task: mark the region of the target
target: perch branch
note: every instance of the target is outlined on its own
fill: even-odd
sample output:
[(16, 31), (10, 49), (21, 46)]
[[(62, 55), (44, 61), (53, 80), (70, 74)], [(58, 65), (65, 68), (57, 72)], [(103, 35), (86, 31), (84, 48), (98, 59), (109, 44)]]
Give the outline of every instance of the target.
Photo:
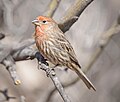
[[(78, 82), (78, 81), (80, 78), (78, 76), (77, 78), (69, 82), (65, 83), (62, 84), (64, 88), (71, 86)], [(52, 88), (48, 94), (47, 92), (47, 97), (45, 101), (45, 102), (49, 102), (51, 99), (54, 93), (57, 91), (56, 88)]]
[(58, 79), (58, 78), (55, 73), (53, 69), (52, 71), (52, 68), (50, 68), (44, 64), (41, 64), (40, 67), (43, 71), (44, 70), (51, 79), (53, 82), (56, 88), (64, 101), (65, 102), (71, 102), (69, 98), (66, 94), (59, 80)]

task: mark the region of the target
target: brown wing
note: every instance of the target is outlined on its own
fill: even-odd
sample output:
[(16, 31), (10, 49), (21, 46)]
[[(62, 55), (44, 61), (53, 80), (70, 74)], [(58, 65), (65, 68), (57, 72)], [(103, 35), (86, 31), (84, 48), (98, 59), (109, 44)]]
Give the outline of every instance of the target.
[(76, 55), (73, 48), (70, 43), (65, 37), (63, 34), (57, 38), (57, 42), (61, 44), (60, 45), (62, 49), (62, 51), (67, 52), (68, 55), (71, 61), (72, 62), (73, 62), (81, 68), (81, 66), (79, 64), (77, 58), (76, 60)]

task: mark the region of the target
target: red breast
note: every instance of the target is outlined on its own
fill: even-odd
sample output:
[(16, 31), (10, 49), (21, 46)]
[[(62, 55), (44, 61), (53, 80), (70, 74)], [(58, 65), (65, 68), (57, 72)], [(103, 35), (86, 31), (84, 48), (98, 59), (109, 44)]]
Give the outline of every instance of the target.
[(35, 32), (35, 38), (37, 41), (41, 43), (42, 42), (48, 38), (47, 35), (46, 33), (45, 35), (44, 29), (44, 25), (43, 27), (37, 26), (36, 25)]

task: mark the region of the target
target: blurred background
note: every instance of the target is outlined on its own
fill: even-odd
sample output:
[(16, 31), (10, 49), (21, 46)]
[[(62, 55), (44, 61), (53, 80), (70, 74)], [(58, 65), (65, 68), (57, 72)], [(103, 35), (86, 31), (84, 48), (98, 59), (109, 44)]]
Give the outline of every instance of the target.
[[(81, 64), (83, 71), (87, 66), (89, 69), (86, 74), (91, 81), (95, 86), (97, 90), (96, 92), (87, 89), (83, 82), (79, 80), (74, 82), (78, 76), (73, 72), (69, 70), (65, 71), (62, 69), (58, 68), (55, 70), (58, 77), (63, 85), (67, 85), (65, 88), (65, 90), (72, 102), (120, 102), (120, 43), (120, 33), (119, 31), (111, 37), (110, 37), (109, 41), (104, 36), (114, 25), (118, 20), (120, 12), (120, 0), (94, 0), (84, 11), (77, 21), (70, 29), (70, 30), (65, 33), (67, 37), (73, 46), (80, 64)], [(51, 0), (0, 0), (0, 32), (5, 34), (5, 38), (0, 41), (1, 46), (3, 45), (5, 49), (4, 49), (8, 54), (8, 49), (12, 48), (12, 46), (16, 46), (21, 42), (26, 39), (33, 38), (34, 25), (30, 22), (38, 16), (43, 14), (47, 8)], [(62, 102), (62, 99), (56, 90), (53, 94), (52, 91), (54, 86), (50, 78), (46, 77), (46, 73), (42, 70), (38, 70), (37, 65), (38, 64), (36, 59), (33, 60), (21, 61), (16, 62), (17, 70), (18, 75), (19, 75), (22, 82), (21, 85), (15, 86), (8, 72), (5, 67), (1, 63), (0, 68), (0, 90), (8, 89), (9, 96), (13, 96), (17, 99), (10, 99), (9, 102), (21, 102), (21, 96), (24, 96), (26, 100), (25, 102)], [(67, 10), (74, 2), (74, 0), (61, 0), (60, 4), (57, 9), (53, 17), (57, 22), (61, 19)], [(1, 92), (0, 94), (0, 102), (4, 102), (3, 99), (5, 98)], [(101, 47), (99, 54), (95, 58), (95, 54), (99, 47)], [(3, 49), (0, 48), (1, 53)], [(68, 83), (73, 83), (68, 85), (67, 86)], [(99, 45), (101, 44), (105, 47)], [(106, 44), (104, 43), (109, 42)], [(92, 65), (89, 64), (92, 63)]]

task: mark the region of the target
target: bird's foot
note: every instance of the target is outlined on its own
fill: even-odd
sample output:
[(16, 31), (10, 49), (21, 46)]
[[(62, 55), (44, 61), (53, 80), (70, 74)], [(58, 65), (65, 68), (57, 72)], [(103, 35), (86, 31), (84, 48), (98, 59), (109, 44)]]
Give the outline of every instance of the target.
[(47, 63), (47, 59), (46, 59), (42, 56), (40, 52), (36, 52), (35, 57), (37, 58), (38, 62), (38, 69), (40, 69), (40, 66), (42, 63), (48, 66), (50, 65)]

